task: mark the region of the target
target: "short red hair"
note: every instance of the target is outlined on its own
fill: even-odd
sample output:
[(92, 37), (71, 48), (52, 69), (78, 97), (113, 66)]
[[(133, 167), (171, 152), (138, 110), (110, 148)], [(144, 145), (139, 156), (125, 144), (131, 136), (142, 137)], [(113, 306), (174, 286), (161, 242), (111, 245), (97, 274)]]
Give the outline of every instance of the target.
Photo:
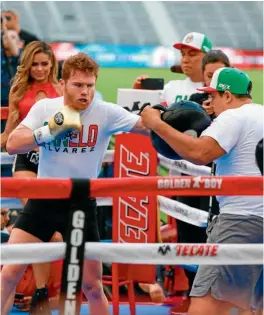
[(92, 74), (93, 74), (97, 79), (99, 70), (99, 66), (96, 61), (95, 61), (89, 57), (84, 53), (81, 52), (77, 54), (69, 57), (69, 58), (64, 61), (62, 68), (62, 79), (66, 81), (70, 78), (71, 75), (74, 70), (78, 70)]

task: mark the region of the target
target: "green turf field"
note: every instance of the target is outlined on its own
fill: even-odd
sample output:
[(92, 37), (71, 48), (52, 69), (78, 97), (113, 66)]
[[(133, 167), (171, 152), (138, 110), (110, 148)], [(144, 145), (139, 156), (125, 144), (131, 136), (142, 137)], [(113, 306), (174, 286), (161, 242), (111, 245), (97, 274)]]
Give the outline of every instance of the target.
[[(147, 74), (151, 77), (155, 78), (159, 77), (164, 78), (165, 82), (176, 79), (183, 79), (185, 75), (172, 73), (169, 69), (154, 69), (150, 68), (146, 69), (138, 68), (101, 68), (97, 85), (97, 89), (103, 94), (105, 101), (116, 102), (117, 94), (117, 88), (132, 88), (134, 80), (138, 75), (143, 74)], [(256, 70), (251, 70), (247, 72), (252, 80), (253, 84), (253, 100), (257, 103), (263, 104), (263, 72)]]

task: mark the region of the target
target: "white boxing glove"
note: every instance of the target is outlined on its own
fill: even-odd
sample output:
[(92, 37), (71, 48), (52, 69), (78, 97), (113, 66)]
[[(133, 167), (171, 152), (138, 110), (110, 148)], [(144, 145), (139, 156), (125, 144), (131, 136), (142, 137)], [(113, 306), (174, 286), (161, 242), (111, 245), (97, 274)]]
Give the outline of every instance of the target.
[(62, 138), (68, 134), (72, 132), (79, 133), (81, 129), (82, 124), (81, 123), (80, 113), (74, 109), (68, 106), (64, 106), (60, 110), (55, 113), (50, 119), (47, 125), (37, 129), (33, 131), (33, 135), (36, 143), (39, 146), (52, 141), (56, 138)]

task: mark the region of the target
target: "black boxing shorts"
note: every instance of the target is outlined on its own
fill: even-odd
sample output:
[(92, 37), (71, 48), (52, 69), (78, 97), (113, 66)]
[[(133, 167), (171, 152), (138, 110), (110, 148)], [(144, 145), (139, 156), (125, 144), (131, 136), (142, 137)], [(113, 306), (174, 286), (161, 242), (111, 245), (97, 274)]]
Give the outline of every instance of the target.
[(39, 158), (39, 152), (35, 151), (30, 151), (30, 152), (23, 154), (17, 154), (14, 161), (13, 166), (12, 172), (23, 171), (30, 171), (36, 174), (37, 174), (38, 170)]
[[(60, 232), (65, 240), (69, 221), (70, 208), (71, 204), (69, 199), (29, 199), (25, 206), (23, 211), (19, 215), (15, 223), (14, 228), (18, 228), (33, 235), (44, 242), (49, 242), (56, 231)], [(86, 242), (99, 242), (100, 239), (97, 221), (97, 214), (96, 199), (89, 199), (81, 201), (78, 205), (79, 209), (86, 210), (87, 215), (85, 223), (87, 226)]]

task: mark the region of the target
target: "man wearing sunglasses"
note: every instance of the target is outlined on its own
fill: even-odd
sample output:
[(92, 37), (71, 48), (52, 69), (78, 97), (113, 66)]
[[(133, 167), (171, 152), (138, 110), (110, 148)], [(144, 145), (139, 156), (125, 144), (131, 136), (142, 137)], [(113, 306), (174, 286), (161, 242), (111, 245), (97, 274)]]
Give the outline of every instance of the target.
[(19, 20), (19, 16), (15, 11), (11, 10), (7, 10), (2, 12), (2, 16), (5, 18), (6, 26), (8, 30), (13, 30), (17, 32), (19, 37), (21, 41), (22, 48), (24, 49), (24, 47), (28, 44), (33, 41), (39, 40), (34, 34), (30, 33), (27, 31), (23, 30), (20, 26)]

